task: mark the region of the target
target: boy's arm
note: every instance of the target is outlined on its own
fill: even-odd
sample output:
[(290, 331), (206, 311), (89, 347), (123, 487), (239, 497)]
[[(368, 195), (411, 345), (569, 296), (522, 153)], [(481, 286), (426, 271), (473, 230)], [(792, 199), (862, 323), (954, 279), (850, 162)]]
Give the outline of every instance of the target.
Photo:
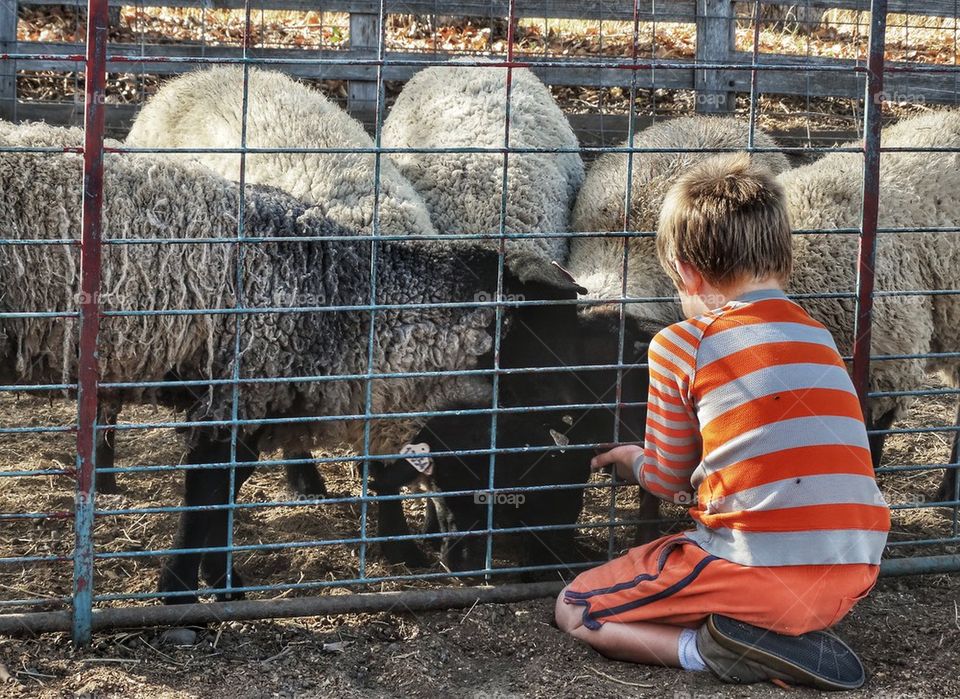
[(635, 478), (644, 489), (662, 499), (675, 502), (690, 503), (693, 499), (693, 490), (690, 480), (701, 459), (701, 445), (699, 427), (689, 390), (695, 373), (696, 336), (683, 330), (684, 323), (668, 327), (656, 335), (650, 345), (648, 357), (650, 377), (647, 411), (645, 443), (642, 455), (634, 463)]

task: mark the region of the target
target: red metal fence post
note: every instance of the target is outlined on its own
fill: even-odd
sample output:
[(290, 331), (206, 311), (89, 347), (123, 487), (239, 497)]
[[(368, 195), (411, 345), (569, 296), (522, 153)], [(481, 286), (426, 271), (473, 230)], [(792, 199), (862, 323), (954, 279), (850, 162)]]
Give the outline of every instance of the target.
[(854, 330), (853, 361), (853, 378), (865, 417), (869, 416), (868, 403), (871, 336), (879, 199), (880, 158), (887, 0), (871, 0), (871, 22), (866, 82), (864, 129), (864, 154), (862, 214), (857, 277), (857, 307)]
[(100, 320), (101, 247), (103, 188), (103, 157), (105, 104), (106, 60), (108, 37), (108, 0), (89, 0), (85, 74), (85, 103), (82, 230), (80, 264), (81, 279), (78, 381), (77, 484), (76, 490), (73, 607), (73, 639), (76, 644), (89, 644), (92, 627), (93, 545), (92, 535), (95, 491), (94, 478), (95, 433), (98, 407), (98, 378), (97, 338)]

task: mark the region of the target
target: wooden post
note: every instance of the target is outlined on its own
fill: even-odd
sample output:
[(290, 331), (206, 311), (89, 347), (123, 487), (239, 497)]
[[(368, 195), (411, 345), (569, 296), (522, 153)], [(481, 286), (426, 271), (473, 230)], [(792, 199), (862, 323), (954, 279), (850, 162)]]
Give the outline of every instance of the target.
[[(735, 34), (735, 13), (733, 0), (697, 0), (696, 39), (696, 63), (728, 63), (733, 53)], [(696, 69), (695, 74), (695, 89), (696, 111), (700, 113), (720, 113), (733, 112), (735, 108), (735, 93), (729, 89), (733, 86), (733, 74), (727, 71), (711, 69)]]
[[(349, 22), (350, 32), (350, 47), (352, 51), (359, 51), (362, 58), (376, 58), (380, 32), (379, 23), (380, 19), (378, 14), (356, 13), (351, 13)], [(348, 110), (355, 116), (359, 117), (363, 114), (369, 115), (376, 109), (377, 95), (377, 84), (375, 80), (366, 80), (362, 81), (350, 80), (348, 84)]]
[[(0, 60), (0, 118), (10, 121), (14, 120), (16, 116), (16, 62), (11, 60)], [(17, 0), (0, 0), (0, 53), (10, 53), (15, 52), (17, 37), (17, 14), (18, 4)]]

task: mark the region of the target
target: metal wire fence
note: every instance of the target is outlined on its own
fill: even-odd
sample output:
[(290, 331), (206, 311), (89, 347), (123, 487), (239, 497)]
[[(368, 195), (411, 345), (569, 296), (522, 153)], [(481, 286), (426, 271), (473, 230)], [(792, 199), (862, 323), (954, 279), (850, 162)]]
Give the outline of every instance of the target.
[[(858, 158), (858, 224), (799, 229), (796, 235), (857, 237), (855, 285), (794, 294), (800, 302), (834, 301), (850, 314), (851, 337), (841, 339), (877, 445), (889, 442), (877, 475), (896, 515), (884, 571), (894, 573), (960, 569), (960, 499), (956, 478), (931, 497), (943, 468), (956, 470), (954, 403), (960, 346), (883, 343), (870, 350), (874, 301), (950, 303), (959, 288), (874, 288), (879, 240), (890, 235), (923, 247), (918, 235), (947, 237), (960, 231), (960, 219), (902, 226), (885, 209), (880, 153), (940, 153), (955, 171), (956, 144), (882, 147), (884, 110), (900, 115), (957, 101), (956, 2), (755, 2), (577, 3), (520, 1), (471, 3), (283, 2), (276, 10), (355, 14), (314, 22), (326, 40), (311, 50), (266, 45), (264, 12), (248, 2), (217, 3), (236, 10), (242, 29), (234, 47), (208, 45), (205, 9), (201, 44), (111, 41), (110, 1), (93, 0), (74, 21), (87, 32), (82, 48), (17, 38), (18, 7), (41, 2), (2, 3), (0, 97), (11, 120), (45, 116), (70, 122), (71, 110), (17, 97), (32, 72), (52, 71), (82, 88), (83, 131), (68, 145), (0, 140), (0, 158), (12, 170), (47, 163), (77, 176), (79, 211), (62, 226), (25, 218), (27, 194), (0, 192), (19, 214), (4, 218), (0, 247), (12, 269), (19, 250), (42, 249), (67, 260), (63, 278), (26, 267), (6, 279), (41, 290), (62, 284), (74, 302), (52, 306), (43, 291), (28, 309), (3, 302), (0, 317), (9, 345), (22, 348), (24, 327), (43, 324), (35, 366), (5, 372), (0, 413), (3, 545), (0, 562), (0, 630), (71, 628), (78, 643), (103, 626), (265, 616), (457, 602), (450, 581), (502, 583), (567, 576), (614, 556), (641, 534), (682, 527), (683, 507), (667, 507), (663, 518), (615, 478), (589, 476), (585, 465), (597, 448), (640, 438), (644, 406), (642, 340), (659, 319), (646, 309), (677, 304), (672, 294), (628, 288), (631, 242), (654, 234), (634, 218), (635, 160), (651, 154), (782, 153), (799, 162), (838, 152)], [(446, 13), (484, 17), (491, 25), (486, 47), (460, 52), (457, 67), (502, 74), (503, 125), (496, 145), (384, 145), (384, 123), (402, 81), (459, 53), (439, 47), (438, 17)], [(155, 76), (227, 64), (242, 74), (238, 144), (149, 146), (107, 140), (108, 121), (120, 126), (136, 112), (108, 99), (112, 71), (135, 71), (141, 85), (155, 85)], [(393, 230), (382, 223), (393, 159), (475, 154), (497, 159), (497, 224), (488, 230)], [(510, 217), (513, 163), (526, 156), (625, 157), (616, 230), (517, 230)], [(368, 158), (369, 230), (257, 222), (277, 193), (248, 180), (250, 159), (272, 155)], [(370, 144), (247, 143), (251, 118), (292, 118), (256, 114), (250, 76), (265, 68), (325, 81), (346, 79), (345, 105), (370, 123)], [(123, 220), (109, 199), (126, 197), (116, 179), (137, 176), (117, 163), (182, 164), (189, 158), (239, 158), (230, 230), (151, 223), (157, 200), (132, 198), (149, 227)], [(531, 67), (566, 107), (558, 87), (600, 86), (597, 107), (616, 90), (619, 128), (585, 127), (597, 145), (533, 147), (515, 143), (517, 72)], [(519, 280), (509, 264), (512, 247), (599, 239), (619, 246), (608, 271), (619, 287), (614, 295), (576, 294), (562, 272), (549, 265), (540, 281)], [(208, 328), (207, 340), (221, 352), (217, 372), (171, 364), (161, 376), (114, 370), (113, 324), (140, 323), (159, 347), (196, 318)], [(171, 281), (163, 254), (202, 249), (207, 265), (184, 272), (191, 285), (217, 279), (229, 290), (205, 305), (105, 296), (104, 278), (126, 259), (152, 260), (155, 288)], [(685, 106), (747, 122), (746, 138), (735, 146), (643, 145), (643, 125), (678, 112), (657, 108), (684, 90), (694, 96)], [(430, 349), (438, 358), (395, 368), (384, 356), (410, 339), (390, 334), (399, 317), (412, 326), (483, 316), (486, 347), (469, 361), (453, 361), (443, 342), (469, 341), (447, 334)], [(598, 45), (572, 58), (523, 46), (517, 32), (544, 17), (597, 19)], [(324, 330), (291, 353), (350, 355), (354, 364), (290, 360), (291, 371), (264, 371), (248, 365), (256, 347), (287, 342), (263, 332), (302, 325)], [(297, 286), (297, 275), (274, 278), (256, 263), (325, 265), (324, 278), (364, 284), (352, 295), (258, 295), (258, 283)], [(764, 49), (765, 32), (795, 38), (823, 25), (829, 8), (847, 11), (829, 30), (850, 37), (853, 55), (842, 59)], [(932, 376), (910, 385), (871, 382), (871, 366), (914, 362), (953, 368), (945, 388)], [(430, 15), (432, 47), (414, 51), (391, 48), (390, 20), (397, 14)], [(777, 95), (793, 95), (785, 110), (808, 121), (774, 146), (764, 145), (760, 124)], [(951, 65), (910, 60), (910, 30), (952, 35)], [(249, 396), (290, 387), (304, 403), (250, 414)], [(254, 435), (281, 429), (306, 436), (300, 450), (252, 443)], [(662, 44), (664, 35), (695, 27), (693, 57), (674, 57)], [(840, 118), (817, 100), (843, 100), (842, 125), (830, 136), (811, 128), (815, 115)], [(554, 583), (498, 587), (480, 596), (503, 600), (544, 593)], [(406, 254), (405, 263), (430, 281), (397, 286), (390, 264)], [(915, 399), (899, 423), (875, 414), (876, 404)], [(445, 381), (473, 390), (438, 402), (426, 390)], [(618, 55), (603, 52), (603, 21), (618, 23)], [(337, 404), (307, 399), (349, 385), (356, 395)], [(231, 603), (140, 606), (141, 601), (193, 602), (199, 593)], [(68, 187), (41, 194), (52, 206), (71, 201)], [(180, 474), (200, 497), (176, 503)], [(330, 25), (349, 30), (349, 43), (332, 49)], [(221, 186), (183, 166), (213, 198)], [(306, 591), (328, 589), (375, 593), (298, 597)], [(854, 145), (836, 146), (851, 123), (860, 137)], [(122, 8), (144, 23), (150, 2)], [(282, 205), (305, 217), (303, 205), (285, 199)], [(406, 520), (424, 521), (424, 532), (411, 533)], [(182, 0), (158, 6), (207, 7)], [(354, 435), (347, 447), (328, 435)], [(279, 483), (285, 469), (293, 495)], [(158, 587), (162, 560), (172, 559)], [(20, 358), (7, 347), (10, 367)]]

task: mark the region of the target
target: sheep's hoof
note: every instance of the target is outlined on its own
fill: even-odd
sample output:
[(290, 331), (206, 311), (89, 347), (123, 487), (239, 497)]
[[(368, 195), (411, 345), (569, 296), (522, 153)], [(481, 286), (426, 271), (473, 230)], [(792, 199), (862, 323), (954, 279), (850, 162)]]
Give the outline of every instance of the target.
[[(212, 589), (221, 589), (227, 587), (227, 582), (224, 568), (217, 566), (225, 561), (221, 558), (207, 555), (202, 559), (201, 570), (204, 579)], [(236, 569), (232, 567), (231, 574), (231, 589), (227, 591), (216, 593), (215, 598), (220, 602), (226, 602), (244, 599), (244, 592), (234, 588), (244, 588), (244, 583), (243, 579)]]
[(304, 498), (313, 499), (323, 498), (327, 496), (327, 492), (324, 481), (317, 471), (314, 464), (291, 464), (286, 467), (286, 475), (289, 488), (297, 495)]
[(646, 522), (637, 524), (634, 531), (634, 546), (642, 545), (653, 541), (662, 536), (660, 529), (657, 523)]
[(124, 490), (118, 485), (114, 472), (97, 474), (96, 479), (96, 491), (101, 494), (107, 494), (112, 495), (121, 494)]
[(935, 496), (935, 502), (953, 502), (956, 498), (956, 479), (958, 476), (958, 472), (954, 470), (946, 473)]
[(242, 591), (232, 591), (228, 592), (219, 593), (215, 596), (218, 602), (226, 602), (237, 601), (245, 599), (245, 593)]
[(394, 565), (405, 565), (409, 568), (427, 568), (431, 563), (421, 550), (417, 544), (412, 541), (396, 541), (394, 542), (381, 542), (380, 546), (382, 555), (387, 562)]
[[(175, 605), (191, 604), (199, 602), (199, 598), (195, 592), (190, 593), (192, 594), (185, 594), (173, 596), (168, 596), (163, 598), (163, 604), (168, 606)], [(161, 585), (160, 591), (161, 593), (170, 592), (178, 592), (181, 590), (174, 590), (166, 589)]]
[(184, 582), (187, 576), (179, 574), (174, 565), (169, 564), (162, 569), (158, 587), (159, 593), (189, 593), (162, 597), (163, 605), (178, 605), (195, 603), (199, 601), (197, 593), (198, 584), (195, 578), (192, 585)]

